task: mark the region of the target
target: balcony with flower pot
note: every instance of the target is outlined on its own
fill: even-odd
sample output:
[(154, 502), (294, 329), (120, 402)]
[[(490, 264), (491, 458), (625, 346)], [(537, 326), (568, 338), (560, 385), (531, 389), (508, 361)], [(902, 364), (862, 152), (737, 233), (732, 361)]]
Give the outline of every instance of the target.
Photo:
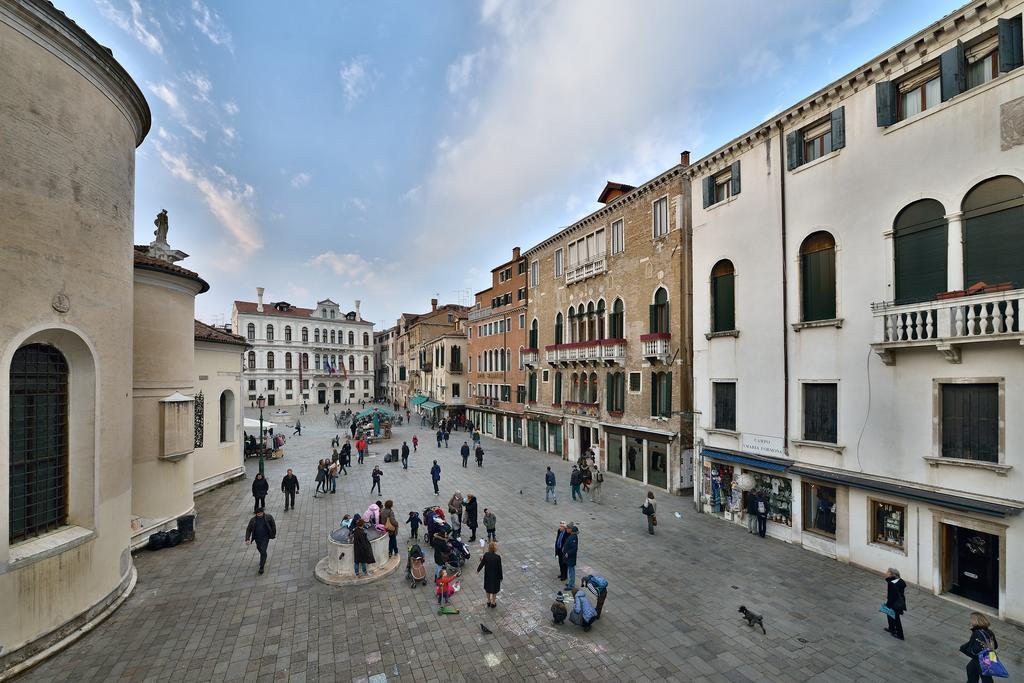
[(659, 362), (663, 364), (668, 361), (669, 353), (669, 343), (671, 339), (671, 333), (665, 332), (655, 332), (641, 335), (640, 339), (642, 347), (642, 356), (652, 363)]

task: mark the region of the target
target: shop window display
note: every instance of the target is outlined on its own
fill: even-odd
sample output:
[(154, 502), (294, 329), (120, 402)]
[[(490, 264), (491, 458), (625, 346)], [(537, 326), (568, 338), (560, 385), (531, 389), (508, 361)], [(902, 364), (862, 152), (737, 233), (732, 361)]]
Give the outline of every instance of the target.
[(905, 549), (906, 507), (901, 505), (877, 501), (871, 501), (872, 523), (871, 541), (901, 549)]
[(623, 436), (616, 434), (609, 434), (607, 437), (607, 471), (613, 473), (622, 475), (623, 453)]
[(667, 444), (658, 441), (648, 440), (647, 444), (649, 463), (648, 461), (647, 483), (652, 486), (664, 488), (667, 486)]
[(810, 531), (834, 538), (836, 527), (836, 488), (805, 482), (802, 485), (803, 511), (803, 526), (805, 531)]
[(713, 513), (719, 513), (739, 510), (739, 487), (734, 485), (734, 470), (733, 466), (712, 462), (705, 462), (703, 474), (704, 480), (703, 493)]
[(788, 526), (792, 526), (792, 484), (789, 479), (751, 472), (755, 482), (755, 488), (746, 495), (763, 494), (768, 504), (768, 517), (769, 521)]
[(634, 479), (638, 481), (643, 481), (643, 440), (633, 437), (627, 437), (626, 442), (626, 476)]

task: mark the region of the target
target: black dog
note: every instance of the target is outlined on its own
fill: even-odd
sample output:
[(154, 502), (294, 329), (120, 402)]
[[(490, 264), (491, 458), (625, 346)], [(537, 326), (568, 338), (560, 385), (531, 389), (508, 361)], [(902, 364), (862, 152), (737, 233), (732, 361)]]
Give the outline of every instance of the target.
[(746, 621), (749, 628), (750, 627), (759, 626), (764, 634), (767, 635), (763, 624), (763, 618), (762, 616), (751, 611), (744, 606), (740, 606), (738, 611)]

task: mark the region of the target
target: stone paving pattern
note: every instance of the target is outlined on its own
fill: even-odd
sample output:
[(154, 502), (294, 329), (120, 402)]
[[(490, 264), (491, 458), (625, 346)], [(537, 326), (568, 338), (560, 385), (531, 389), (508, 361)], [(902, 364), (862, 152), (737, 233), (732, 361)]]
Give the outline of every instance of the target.
[[(505, 680), (773, 682), (963, 681), (966, 660), (956, 648), (967, 639), (967, 609), (917, 589), (908, 588), (905, 643), (883, 633), (884, 617), (877, 611), (886, 591), (879, 576), (777, 541), (750, 536), (744, 528), (694, 513), (691, 500), (660, 493), (657, 535), (649, 536), (639, 507), (646, 490), (639, 483), (606, 478), (603, 504), (570, 502), (569, 465), (550, 455), (484, 438), (485, 467), (462, 469), (458, 450), (467, 434), (454, 433), (450, 449), (436, 449), (430, 430), (407, 425), (339, 480), (338, 494), (313, 499), (315, 461), (330, 454), (328, 416), (303, 415), (304, 436), (289, 438), (285, 459), (266, 463), (272, 490), (267, 503), (279, 526), (264, 576), (258, 576), (256, 550), (242, 541), (252, 507), (250, 487), (257, 461), (248, 460), (249, 479), (224, 486), (197, 499), (197, 540), (176, 548), (136, 554), (139, 581), (131, 599), (92, 633), (24, 676), (24, 681), (466, 681)], [(364, 511), (369, 501), (370, 469), (379, 462), (384, 470), (382, 499), (393, 498), (399, 519), (440, 500), (443, 506), (455, 489), (478, 496), (482, 526), (483, 507), (494, 508), (505, 577), (496, 610), (485, 609), (481, 575), (474, 574), (480, 551), (476, 546), (461, 591), (452, 599), (462, 614), (439, 617), (431, 586), (410, 590), (403, 569), (372, 584), (341, 588), (320, 584), (312, 570), (327, 549), (326, 536), (346, 512)], [(570, 624), (552, 627), (548, 608), (559, 585), (552, 543), (559, 519), (575, 521), (581, 530), (577, 576), (597, 572), (611, 581), (605, 613), (588, 634)], [(995, 627), (1010, 673), (1021, 674), (1024, 632), (1000, 622)], [(408, 471), (383, 462), (383, 452), (415, 434), (421, 439)], [(284, 513), (279, 481), (288, 467), (295, 469), (303, 486), (296, 511)], [(543, 471), (551, 465), (558, 475), (559, 505), (544, 504)], [(749, 629), (736, 612), (741, 603), (764, 615), (767, 636)], [(441, 497), (434, 497), (428, 472), (434, 458), (442, 465)], [(400, 547), (405, 554), (409, 528), (402, 526)]]

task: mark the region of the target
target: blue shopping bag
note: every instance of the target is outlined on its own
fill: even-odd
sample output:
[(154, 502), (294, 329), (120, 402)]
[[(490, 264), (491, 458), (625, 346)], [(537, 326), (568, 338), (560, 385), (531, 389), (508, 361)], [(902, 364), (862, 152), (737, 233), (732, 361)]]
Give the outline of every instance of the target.
[(880, 607), (879, 611), (885, 614), (890, 618), (896, 618), (896, 614), (894, 610), (883, 603)]

